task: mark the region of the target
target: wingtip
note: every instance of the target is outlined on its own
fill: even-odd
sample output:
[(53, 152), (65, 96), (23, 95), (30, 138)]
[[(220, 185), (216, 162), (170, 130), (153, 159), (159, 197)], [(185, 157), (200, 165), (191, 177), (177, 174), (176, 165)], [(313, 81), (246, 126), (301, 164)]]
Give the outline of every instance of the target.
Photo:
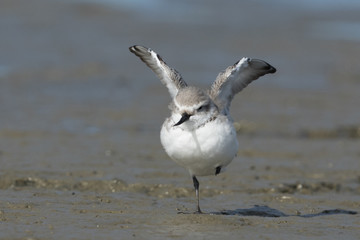
[(129, 47), (129, 51), (133, 53), (136, 51), (136, 46), (138, 45), (134, 45)]
[(269, 64), (269, 73), (273, 74), (273, 73), (277, 72), (277, 69)]
[(268, 63), (264, 61), (267, 65), (268, 69), (268, 72), (270, 73), (274, 73), (278, 70), (277, 69)]
[(141, 45), (134, 45), (129, 47), (130, 52), (134, 53), (144, 51), (149, 51), (150, 49)]
[(266, 71), (266, 74), (271, 73), (271, 74), (276, 72), (277, 70), (277, 69), (265, 61), (258, 59), (252, 59), (251, 58), (250, 63), (251, 66), (260, 70)]

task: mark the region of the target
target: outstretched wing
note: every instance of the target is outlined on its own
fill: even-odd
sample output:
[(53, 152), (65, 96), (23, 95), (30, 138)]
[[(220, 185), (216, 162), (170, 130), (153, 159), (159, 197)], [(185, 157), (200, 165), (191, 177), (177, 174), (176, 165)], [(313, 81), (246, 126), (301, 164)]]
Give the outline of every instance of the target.
[(242, 59), (234, 64), (235, 65), (229, 67), (224, 71), (220, 73), (211, 87), (210, 94), (211, 97), (215, 102), (223, 113), (227, 114), (232, 100), (234, 96), (248, 85), (248, 84), (262, 76), (269, 73), (275, 73), (276, 69), (269, 64), (262, 60), (246, 58), (242, 58)]
[(137, 45), (132, 46), (128, 49), (141, 59), (157, 76), (161, 81), (167, 88), (172, 98), (175, 97), (179, 89), (187, 86), (186, 82), (182, 78), (180, 74), (174, 69), (170, 68), (162, 59), (158, 54), (149, 48)]

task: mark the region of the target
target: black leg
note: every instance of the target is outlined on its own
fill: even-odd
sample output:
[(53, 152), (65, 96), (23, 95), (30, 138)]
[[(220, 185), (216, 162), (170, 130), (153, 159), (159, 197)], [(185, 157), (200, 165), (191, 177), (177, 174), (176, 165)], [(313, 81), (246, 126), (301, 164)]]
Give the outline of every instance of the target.
[(216, 167), (215, 171), (215, 175), (217, 175), (221, 172), (221, 168), (223, 167), (219, 166), (217, 167)]
[(199, 200), (199, 183), (196, 177), (194, 176), (192, 177), (193, 181), (196, 194), (197, 202), (197, 211), (194, 213), (202, 213), (201, 209), (200, 211)]

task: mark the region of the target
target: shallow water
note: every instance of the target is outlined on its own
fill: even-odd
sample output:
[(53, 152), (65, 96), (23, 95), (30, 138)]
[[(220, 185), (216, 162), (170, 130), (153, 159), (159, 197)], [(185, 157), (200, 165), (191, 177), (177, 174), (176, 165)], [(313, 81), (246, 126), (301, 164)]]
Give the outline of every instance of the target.
[[(198, 0), (188, 13), (186, 4), (177, 4), (173, 14), (165, 9), (151, 9), (146, 14), (144, 9), (96, 4), (92, 1), (37, 1), (2, 1), (0, 9), (0, 142), (0, 239), (116, 239), (120, 238), (187, 239), (217, 239), (224, 236), (230, 239), (298, 239), (311, 238), (332, 239), (336, 238), (357, 239), (360, 225), (359, 211), (360, 207), (360, 113), (358, 109), (360, 87), (358, 61), (360, 47), (358, 39), (318, 37), (327, 29), (317, 23), (360, 22), (357, 10), (326, 8), (321, 10), (290, 6), (283, 8), (275, 2), (244, 2), (241, 6), (236, 2), (225, 6), (211, 1), (205, 5)], [(253, 83), (234, 99), (231, 111), (237, 128), (240, 148), (237, 156), (222, 175), (200, 178), (201, 200), (202, 209), (209, 214), (200, 215), (176, 213), (194, 211), (195, 198), (191, 180), (186, 171), (168, 159), (160, 145), (159, 132), (162, 122), (168, 115), (168, 93), (150, 70), (127, 50), (132, 44), (142, 44), (158, 51), (169, 64), (179, 70), (188, 83), (207, 87), (219, 72), (243, 56), (265, 59), (279, 70), (275, 75), (267, 76)]]

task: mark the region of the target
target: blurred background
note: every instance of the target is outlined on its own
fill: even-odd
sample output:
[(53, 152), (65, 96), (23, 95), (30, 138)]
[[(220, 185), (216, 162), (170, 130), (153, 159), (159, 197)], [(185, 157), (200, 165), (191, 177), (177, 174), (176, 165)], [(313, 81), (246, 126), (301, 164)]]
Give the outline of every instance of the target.
[[(263, 59), (278, 69), (277, 73), (257, 80), (236, 97), (232, 105), (231, 114), (237, 124), (240, 144), (239, 157), (222, 179), (233, 190), (234, 177), (242, 183), (240, 173), (252, 179), (254, 174), (249, 169), (260, 169), (256, 176), (262, 180), (262, 169), (275, 169), (270, 177), (247, 187), (271, 188), (278, 183), (304, 181), (338, 181), (352, 189), (359, 189), (360, 87), (360, 2), (356, 0), (315, 0), (307, 1), (263, 0), (250, 1), (178, 0), (0, 0), (0, 187), (9, 197), (8, 202), (17, 201), (23, 192), (12, 192), (13, 188), (30, 186), (42, 189), (80, 191), (84, 190), (114, 192), (103, 185), (79, 186), (74, 183), (92, 180), (106, 181), (116, 178), (125, 184), (139, 183), (156, 184), (167, 183), (174, 187), (186, 186), (189, 192), (181, 196), (192, 196), (190, 179), (185, 171), (170, 161), (161, 148), (159, 134), (162, 122), (169, 114), (167, 107), (170, 100), (166, 89), (149, 69), (127, 49), (135, 43), (152, 48), (172, 67), (180, 72), (187, 83), (207, 88), (220, 72), (244, 56)], [(209, 180), (209, 187), (220, 188), (214, 181)], [(135, 188), (132, 192), (144, 193), (145, 188)], [(170, 205), (175, 205), (178, 200), (174, 198)]]
[[(358, 60), (360, 55), (360, 3), (354, 0), (340, 1), (323, 0), (290, 2), (281, 0), (233, 1), (220, 2), (216, 1), (116, 0), (65, 0), (1, 1), (0, 3), (0, 103), (0, 127), (3, 164), (13, 167), (17, 161), (8, 161), (11, 156), (25, 150), (16, 144), (8, 144), (8, 139), (37, 136), (40, 145), (27, 150), (35, 153), (22, 152), (29, 157), (45, 151), (52, 157), (42, 160), (50, 165), (62, 163), (51, 159), (60, 157), (53, 151), (64, 153), (63, 144), (49, 141), (41, 142), (51, 136), (73, 135), (81, 139), (72, 150), (76, 152), (82, 144), (86, 151), (102, 151), (107, 148), (121, 151), (141, 140), (143, 130), (147, 134), (157, 134), (163, 120), (168, 114), (167, 105), (170, 99), (166, 90), (150, 70), (127, 50), (130, 45), (139, 44), (150, 47), (159, 53), (169, 65), (177, 69), (188, 83), (206, 87), (214, 80), (218, 73), (244, 56), (264, 59), (277, 68), (277, 73), (255, 82), (234, 100), (232, 112), (235, 121), (245, 120), (251, 122), (264, 131), (297, 135), (299, 131), (321, 129), (320, 134), (337, 135), (338, 133), (325, 131), (340, 128), (346, 131), (341, 134), (358, 136), (360, 113), (359, 109), (360, 71)], [(100, 146), (96, 142), (88, 143), (88, 136), (106, 136), (110, 143)], [(133, 142), (129, 141), (129, 136), (134, 133), (140, 133)], [(81, 148), (79, 155), (85, 150)]]

